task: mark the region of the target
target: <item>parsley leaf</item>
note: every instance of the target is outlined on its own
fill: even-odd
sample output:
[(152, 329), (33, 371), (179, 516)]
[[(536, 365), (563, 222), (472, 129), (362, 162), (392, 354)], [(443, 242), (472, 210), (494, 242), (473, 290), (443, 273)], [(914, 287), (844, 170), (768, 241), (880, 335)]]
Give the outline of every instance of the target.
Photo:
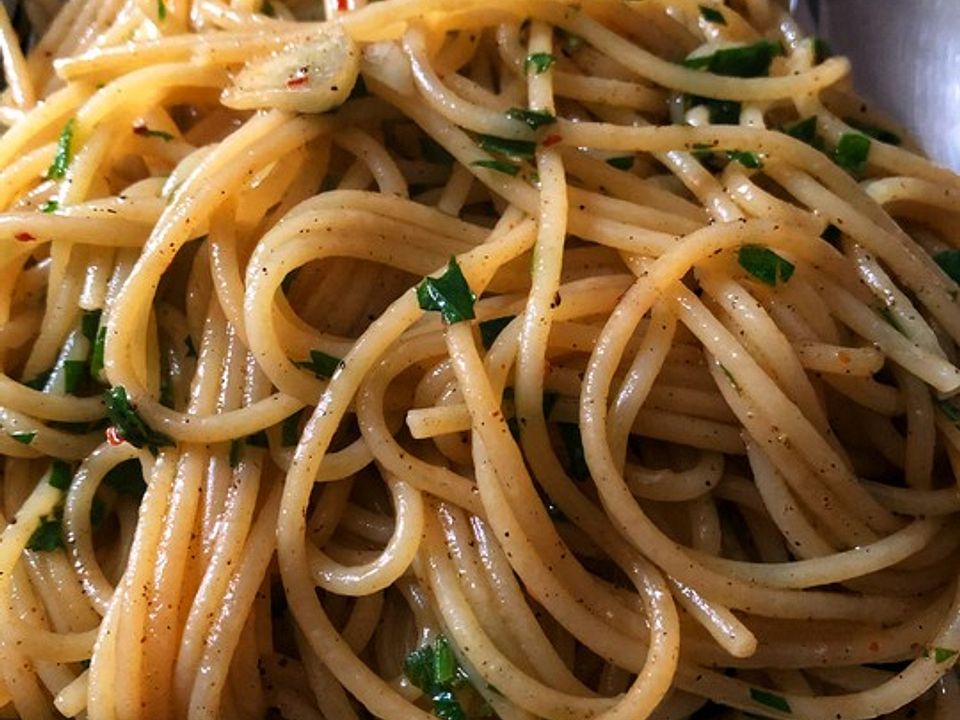
[(901, 145), (902, 141), (900, 136), (884, 128), (864, 122), (858, 120), (854, 118), (844, 118), (844, 122), (848, 125), (858, 130), (868, 136), (881, 142), (897, 146)]
[(948, 250), (937, 253), (933, 257), (934, 260), (941, 269), (955, 282), (960, 284), (960, 251), (956, 250)]
[(865, 170), (870, 149), (871, 141), (867, 136), (859, 133), (847, 133), (842, 135), (834, 153), (834, 160), (836, 164), (855, 175), (859, 175)]
[(48, 482), (51, 486), (60, 490), (67, 491), (71, 483), (73, 475), (70, 466), (66, 463), (59, 460), (54, 460), (51, 466)]
[(90, 374), (93, 379), (98, 380), (104, 368), (104, 357), (106, 333), (106, 326), (101, 326), (98, 330), (91, 355), (90, 364)]
[(467, 716), (454, 690), (464, 685), (466, 677), (459, 665), (445, 636), (441, 635), (430, 645), (425, 645), (409, 653), (404, 663), (404, 672), (413, 684), (425, 692), (430, 698), (434, 715), (443, 720), (466, 720)]
[(827, 42), (823, 39), (819, 37), (815, 37), (813, 41), (813, 46), (814, 64), (820, 64), (833, 55), (832, 50)]
[(60, 179), (64, 178), (72, 158), (73, 153), (72, 146), (76, 124), (75, 118), (71, 118), (64, 126), (59, 137), (54, 158), (46, 174), (47, 179)]
[(83, 313), (81, 320), (81, 332), (91, 343), (95, 343), (101, 316), (101, 310), (88, 311)]
[(174, 140), (174, 135), (165, 131), (152, 129), (142, 124), (133, 126), (133, 133), (142, 137), (157, 138), (167, 142)]
[(162, 21), (166, 19), (167, 9), (164, 0), (158, 0), (157, 11), (158, 20)]
[(721, 25), (726, 25), (727, 23), (723, 14), (714, 8), (700, 4), (699, 8), (701, 17), (709, 22)]
[(10, 433), (10, 437), (17, 442), (26, 445), (30, 445), (37, 435), (37, 431), (17, 431)]
[(133, 446), (139, 448), (146, 447), (156, 455), (158, 447), (175, 445), (173, 439), (161, 432), (152, 429), (138, 414), (129, 401), (125, 388), (121, 386), (115, 386), (103, 393), (108, 417), (122, 437)]
[(508, 139), (490, 135), (480, 134), (477, 141), (481, 149), (491, 153), (500, 154), (515, 158), (531, 160), (535, 157), (536, 143), (531, 141)]
[(631, 155), (627, 155), (625, 156), (619, 156), (607, 158), (605, 162), (609, 165), (617, 169), (627, 171), (631, 170), (635, 163), (635, 156)]
[(44, 551), (48, 552), (64, 546), (63, 542), (62, 527), (61, 520), (53, 516), (45, 516), (41, 518), (38, 526), (31, 535), (26, 544), (27, 549), (34, 551)]
[(937, 664), (943, 663), (957, 655), (959, 651), (941, 647), (936, 647), (934, 650), (934, 659)]
[(792, 125), (786, 126), (780, 130), (785, 133), (796, 139), (814, 147), (819, 150), (822, 150), (824, 146), (823, 139), (817, 134), (817, 118), (815, 115), (804, 119)]
[(556, 123), (557, 118), (549, 112), (543, 111), (531, 110), (515, 107), (510, 109), (505, 113), (509, 119), (524, 123), (534, 130), (538, 129), (544, 126)]
[(519, 173), (520, 167), (513, 163), (497, 160), (479, 160), (471, 163), (472, 166), (479, 167), (503, 173), (511, 176), (515, 176)]
[(524, 72), (527, 74), (533, 74), (537, 75), (546, 72), (555, 62), (556, 58), (553, 54), (547, 53), (532, 53), (525, 58), (524, 65)]
[(768, 248), (760, 245), (747, 244), (741, 247), (738, 252), (738, 262), (747, 272), (769, 286), (776, 286), (778, 281), (785, 283), (792, 277), (795, 269), (794, 265)]
[(731, 160), (738, 162), (747, 168), (754, 169), (759, 169), (763, 167), (762, 161), (757, 153), (750, 151), (744, 151), (735, 150), (727, 152), (727, 157)]
[(475, 318), (473, 307), (476, 297), (470, 288), (455, 258), (451, 257), (446, 271), (439, 277), (427, 277), (417, 287), (417, 296), (420, 308), (429, 311), (439, 311), (444, 321), (449, 324)]
[(762, 40), (749, 45), (721, 49), (710, 55), (687, 59), (681, 62), (684, 66), (695, 69), (703, 69), (714, 74), (733, 77), (749, 78), (767, 76), (772, 59), (783, 52), (781, 46), (768, 40)]
[(343, 363), (342, 359), (336, 357), (319, 350), (315, 349), (310, 352), (310, 360), (294, 363), (299, 367), (311, 370), (317, 378), (324, 379), (332, 378), (335, 372)]
[(55, 212), (59, 207), (59, 202), (55, 199), (50, 199), (40, 205), (39, 208), (40, 212), (47, 214), (51, 214)]
[(781, 696), (765, 690), (754, 688), (750, 688), (750, 696), (753, 701), (757, 703), (785, 713), (792, 713), (792, 710), (787, 700)]
[(65, 392), (68, 394), (76, 394), (86, 374), (86, 361), (80, 360), (64, 360), (64, 374)]

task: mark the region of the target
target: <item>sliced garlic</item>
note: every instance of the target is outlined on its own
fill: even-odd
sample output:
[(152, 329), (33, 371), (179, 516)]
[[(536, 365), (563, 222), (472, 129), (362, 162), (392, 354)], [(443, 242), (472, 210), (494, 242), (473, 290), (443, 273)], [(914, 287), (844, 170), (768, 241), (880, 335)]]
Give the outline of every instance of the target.
[(358, 77), (360, 56), (357, 46), (338, 24), (323, 25), (320, 30), (288, 44), (270, 55), (250, 61), (233, 79), (233, 86), (225, 89), (221, 96), (221, 103), (235, 109), (252, 109), (271, 108), (300, 113), (321, 113), (340, 105), (347, 99)]

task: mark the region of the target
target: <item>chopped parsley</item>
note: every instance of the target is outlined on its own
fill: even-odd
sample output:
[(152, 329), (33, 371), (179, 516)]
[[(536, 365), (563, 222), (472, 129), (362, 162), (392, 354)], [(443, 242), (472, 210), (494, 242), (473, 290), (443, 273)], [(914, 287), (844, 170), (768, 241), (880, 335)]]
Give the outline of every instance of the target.
[(245, 441), (247, 445), (254, 447), (265, 448), (269, 448), (269, 440), (265, 430), (261, 430), (248, 436)]
[(306, 361), (296, 362), (296, 366), (311, 370), (317, 378), (324, 379), (332, 378), (337, 369), (343, 364), (342, 359), (326, 353), (320, 350), (312, 349), (310, 355), (310, 359)]
[(844, 133), (841, 138), (834, 152), (834, 161), (842, 168), (855, 175), (860, 175), (865, 170), (870, 149), (871, 141), (867, 136), (859, 133)]
[(714, 74), (733, 77), (749, 78), (760, 77), (768, 75), (770, 65), (774, 57), (782, 54), (782, 47), (778, 44), (765, 39), (755, 43), (738, 47), (726, 48), (718, 50), (712, 54), (683, 60), (682, 64), (688, 68), (705, 70)]
[(635, 163), (635, 156), (631, 155), (627, 155), (625, 156), (618, 156), (607, 158), (605, 162), (609, 165), (617, 169), (627, 171), (631, 170)]
[(514, 107), (509, 109), (506, 114), (509, 119), (524, 123), (534, 130), (538, 129), (544, 126), (556, 123), (557, 119), (553, 114), (545, 111), (530, 110), (521, 108)]
[(708, 112), (711, 124), (738, 124), (740, 118), (742, 107), (740, 102), (729, 100), (720, 100), (698, 96), (685, 96), (685, 104), (687, 108), (698, 106), (702, 106), (706, 108)]
[(101, 314), (101, 310), (85, 311), (81, 318), (81, 332), (91, 343), (95, 343), (100, 322)]
[(157, 9), (157, 16), (160, 21), (165, 21), (167, 13), (167, 9), (164, 0), (158, 0)]
[(900, 136), (884, 128), (864, 122), (858, 120), (854, 118), (843, 118), (845, 123), (868, 136), (881, 142), (897, 146), (902, 145), (902, 140)]
[(726, 25), (727, 23), (723, 14), (716, 9), (705, 5), (700, 5), (699, 8), (701, 17), (705, 20), (709, 22), (721, 25)]
[(756, 688), (750, 688), (750, 697), (754, 702), (785, 713), (793, 713), (787, 700), (783, 697), (768, 691)]
[(51, 466), (50, 473), (48, 480), (49, 485), (57, 489), (67, 491), (72, 481), (72, 474), (70, 466), (66, 463), (60, 460), (54, 460)]
[(54, 199), (49, 199), (40, 205), (39, 208), (40, 212), (47, 214), (52, 214), (59, 208), (59, 204), (58, 200)]
[(450, 324), (475, 318), (473, 307), (476, 297), (470, 288), (455, 258), (452, 257), (445, 272), (439, 277), (427, 277), (417, 287), (417, 296), (420, 308), (424, 310), (440, 312), (444, 322)]
[(536, 147), (536, 143), (531, 141), (510, 139), (484, 134), (478, 136), (477, 142), (481, 149), (494, 154), (500, 154), (514, 158), (530, 160), (534, 158)]
[(76, 120), (72, 117), (64, 126), (59, 137), (53, 161), (48, 170), (46, 175), (47, 179), (63, 179), (65, 176), (73, 155), (73, 150), (72, 146), (76, 124)]
[(813, 48), (814, 64), (820, 64), (833, 55), (832, 50), (827, 42), (818, 36), (813, 39)]
[(765, 284), (774, 287), (778, 281), (785, 283), (791, 278), (795, 270), (794, 265), (768, 248), (760, 245), (749, 244), (741, 247), (738, 252), (738, 261), (741, 267), (753, 276)]
[(503, 173), (512, 176), (516, 176), (519, 172), (520, 168), (517, 164), (498, 160), (479, 160), (471, 163), (472, 166), (479, 167)]
[(759, 169), (764, 166), (760, 157), (756, 152), (734, 150), (727, 152), (727, 156), (730, 160), (738, 162), (748, 169)]
[(104, 356), (106, 333), (106, 327), (100, 326), (97, 332), (90, 360), (90, 371), (91, 377), (95, 380), (99, 378), (104, 368)]
[(166, 142), (172, 141), (175, 138), (173, 134), (160, 130), (152, 129), (143, 124), (138, 124), (133, 127), (134, 134), (142, 137), (155, 138), (160, 139)]
[(817, 132), (818, 125), (816, 116), (814, 115), (799, 121), (795, 124), (783, 127), (781, 130), (788, 135), (805, 143), (819, 150), (823, 150), (824, 144), (823, 138)]
[(159, 447), (175, 445), (173, 439), (161, 432), (152, 429), (137, 413), (134, 407), (129, 401), (125, 388), (121, 386), (115, 386), (103, 393), (108, 417), (121, 437), (135, 447), (139, 448), (146, 447), (155, 455)]
[(87, 363), (83, 360), (74, 360), (65, 360), (63, 365), (64, 375), (64, 386), (66, 394), (76, 394), (80, 387), (87, 373)]
[(38, 526), (31, 535), (26, 544), (27, 549), (34, 551), (42, 551), (49, 552), (64, 546), (61, 520), (55, 516), (43, 516), (40, 521)]
[(408, 654), (404, 662), (404, 671), (411, 683), (425, 692), (431, 701), (434, 715), (443, 720), (466, 720), (467, 716), (459, 700), (455, 691), (466, 683), (466, 674), (459, 665), (445, 636), (441, 635), (431, 644), (419, 647)]
[(10, 433), (10, 437), (17, 442), (26, 445), (30, 445), (37, 435), (37, 431), (17, 431)]
[(934, 658), (936, 663), (939, 664), (945, 662), (958, 654), (957, 650), (940, 647), (936, 647), (934, 650)]
[(500, 334), (505, 328), (516, 316), (506, 316), (481, 322), (479, 325), (480, 332), (483, 345), (486, 349), (490, 349)]
[(43, 391), (52, 373), (52, 370), (48, 370), (43, 372), (31, 379), (23, 382), (24, 385), (32, 389), (39, 391)]
[(556, 57), (550, 53), (540, 52), (542, 53), (533, 53), (527, 56), (524, 62), (524, 70), (526, 74), (533, 74), (537, 75), (545, 72), (556, 62)]

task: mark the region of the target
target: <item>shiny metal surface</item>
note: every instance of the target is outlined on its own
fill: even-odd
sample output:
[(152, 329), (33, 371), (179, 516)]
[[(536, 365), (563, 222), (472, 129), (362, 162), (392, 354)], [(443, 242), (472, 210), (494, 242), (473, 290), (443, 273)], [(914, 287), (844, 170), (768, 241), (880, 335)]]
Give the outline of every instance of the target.
[(799, 0), (796, 8), (797, 16), (814, 25), (818, 34), (827, 40), (836, 53), (849, 56), (853, 63), (855, 88), (886, 114), (900, 122), (912, 132), (927, 153), (939, 162), (960, 171), (960, 0)]

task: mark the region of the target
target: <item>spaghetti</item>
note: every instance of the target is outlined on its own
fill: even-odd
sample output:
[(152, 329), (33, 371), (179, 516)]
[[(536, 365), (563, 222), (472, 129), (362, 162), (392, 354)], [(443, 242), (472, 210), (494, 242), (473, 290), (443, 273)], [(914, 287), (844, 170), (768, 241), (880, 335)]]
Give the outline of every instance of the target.
[(769, 1), (325, 0), (321, 11), (297, 0), (69, 0), (26, 58), (6, 17), (0, 23), (7, 87), (0, 106), (0, 382), (3, 529), (0, 544), (0, 716), (124, 720), (191, 718), (583, 719), (803, 718), (960, 717), (957, 472), (960, 468), (960, 301), (960, 178), (925, 159), (849, 90), (849, 68)]

